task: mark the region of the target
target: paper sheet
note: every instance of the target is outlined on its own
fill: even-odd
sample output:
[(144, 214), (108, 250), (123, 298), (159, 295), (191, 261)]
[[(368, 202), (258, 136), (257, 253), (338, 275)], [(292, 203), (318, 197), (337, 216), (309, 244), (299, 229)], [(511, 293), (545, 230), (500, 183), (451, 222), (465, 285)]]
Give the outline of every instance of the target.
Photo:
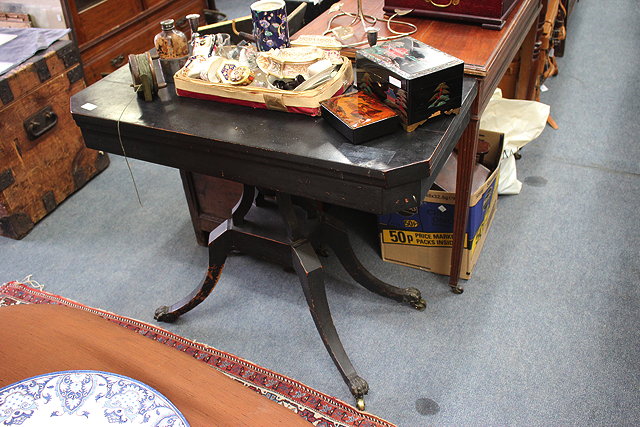
[(0, 35), (1, 39), (0, 46), (0, 75), (5, 72), (19, 65), (30, 58), (38, 52), (48, 48), (53, 43), (69, 33), (71, 29), (54, 29), (32, 28), (2, 28)]
[(0, 33), (0, 46), (12, 40), (17, 37), (17, 35)]
[(0, 74), (1, 74), (8, 69), (13, 66), (13, 63), (7, 62), (0, 62)]
[(498, 88), (494, 93), (481, 118), (480, 123), (481, 129), (504, 133), (504, 153), (500, 165), (499, 194), (519, 194), (522, 184), (516, 177), (516, 166), (513, 154), (540, 135), (544, 129), (550, 112), (550, 106), (536, 101), (531, 101), (508, 99), (502, 97), (502, 91)]

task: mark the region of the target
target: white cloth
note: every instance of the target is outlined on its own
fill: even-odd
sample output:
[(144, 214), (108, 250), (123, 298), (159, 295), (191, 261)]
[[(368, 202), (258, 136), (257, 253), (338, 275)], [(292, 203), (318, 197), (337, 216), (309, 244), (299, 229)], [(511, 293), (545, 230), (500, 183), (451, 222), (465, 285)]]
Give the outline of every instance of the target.
[(495, 91), (480, 120), (480, 129), (504, 133), (504, 150), (500, 164), (500, 178), (498, 188), (498, 194), (518, 194), (523, 184), (517, 179), (515, 159), (512, 155), (528, 143), (538, 137), (544, 129), (550, 112), (550, 106), (536, 101), (517, 100), (503, 98), (501, 89), (497, 88)]

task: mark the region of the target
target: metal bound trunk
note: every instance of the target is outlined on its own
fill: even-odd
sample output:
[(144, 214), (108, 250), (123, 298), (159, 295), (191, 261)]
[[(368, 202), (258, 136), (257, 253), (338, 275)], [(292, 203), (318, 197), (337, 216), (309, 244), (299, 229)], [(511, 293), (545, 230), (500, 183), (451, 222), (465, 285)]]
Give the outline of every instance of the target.
[(98, 173), (108, 167), (109, 160), (106, 154), (86, 148), (80, 131), (71, 118), (69, 100), (70, 96), (85, 88), (85, 84), (77, 50), (71, 41), (57, 41), (48, 49), (39, 53), (20, 66), (0, 77), (0, 235), (20, 240), (46, 215)]
[(520, 0), (384, 0), (384, 11), (393, 13), (394, 9), (412, 9), (411, 15), (437, 19), (443, 19), (447, 20), (480, 23), (483, 27), (493, 29), (501, 29), (506, 21), (507, 16), (514, 6)]

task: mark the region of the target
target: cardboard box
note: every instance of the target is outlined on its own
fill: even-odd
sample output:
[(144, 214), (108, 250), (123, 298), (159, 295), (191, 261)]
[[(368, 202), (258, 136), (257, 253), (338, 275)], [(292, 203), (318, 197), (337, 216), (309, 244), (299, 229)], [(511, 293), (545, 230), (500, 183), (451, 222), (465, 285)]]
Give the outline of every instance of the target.
[[(383, 260), (440, 274), (449, 275), (453, 230), (455, 193), (430, 190), (420, 206), (411, 210), (379, 216), (379, 226), (382, 256)], [(498, 166), (503, 149), (504, 134), (480, 130), (480, 139), (488, 142), (491, 150), (484, 156), (483, 164), (491, 170), (489, 177), (470, 197), (469, 215), (465, 237), (460, 278), (469, 280), (485, 241), (497, 207), (499, 171)]]
[(357, 85), (359, 90), (374, 95), (399, 113), (403, 127), (409, 132), (429, 119), (444, 114), (456, 113), (461, 105), (464, 68), (463, 61), (410, 37), (387, 41), (371, 47), (360, 49), (356, 52), (356, 63)]

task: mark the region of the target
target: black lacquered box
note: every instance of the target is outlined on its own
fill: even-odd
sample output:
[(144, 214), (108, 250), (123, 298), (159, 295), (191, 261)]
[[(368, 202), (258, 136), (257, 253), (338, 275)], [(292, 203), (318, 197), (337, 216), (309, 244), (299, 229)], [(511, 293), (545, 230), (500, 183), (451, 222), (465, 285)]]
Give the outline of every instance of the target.
[(337, 96), (321, 102), (322, 117), (348, 139), (352, 144), (359, 144), (393, 132), (399, 129), (399, 117), (395, 110), (387, 106), (373, 96), (360, 92), (356, 92), (348, 94)]
[(359, 90), (374, 95), (399, 113), (404, 128), (408, 131), (412, 131), (427, 120), (442, 114), (457, 113), (461, 103), (464, 68), (463, 61), (410, 37), (404, 37), (356, 51), (356, 79)]

